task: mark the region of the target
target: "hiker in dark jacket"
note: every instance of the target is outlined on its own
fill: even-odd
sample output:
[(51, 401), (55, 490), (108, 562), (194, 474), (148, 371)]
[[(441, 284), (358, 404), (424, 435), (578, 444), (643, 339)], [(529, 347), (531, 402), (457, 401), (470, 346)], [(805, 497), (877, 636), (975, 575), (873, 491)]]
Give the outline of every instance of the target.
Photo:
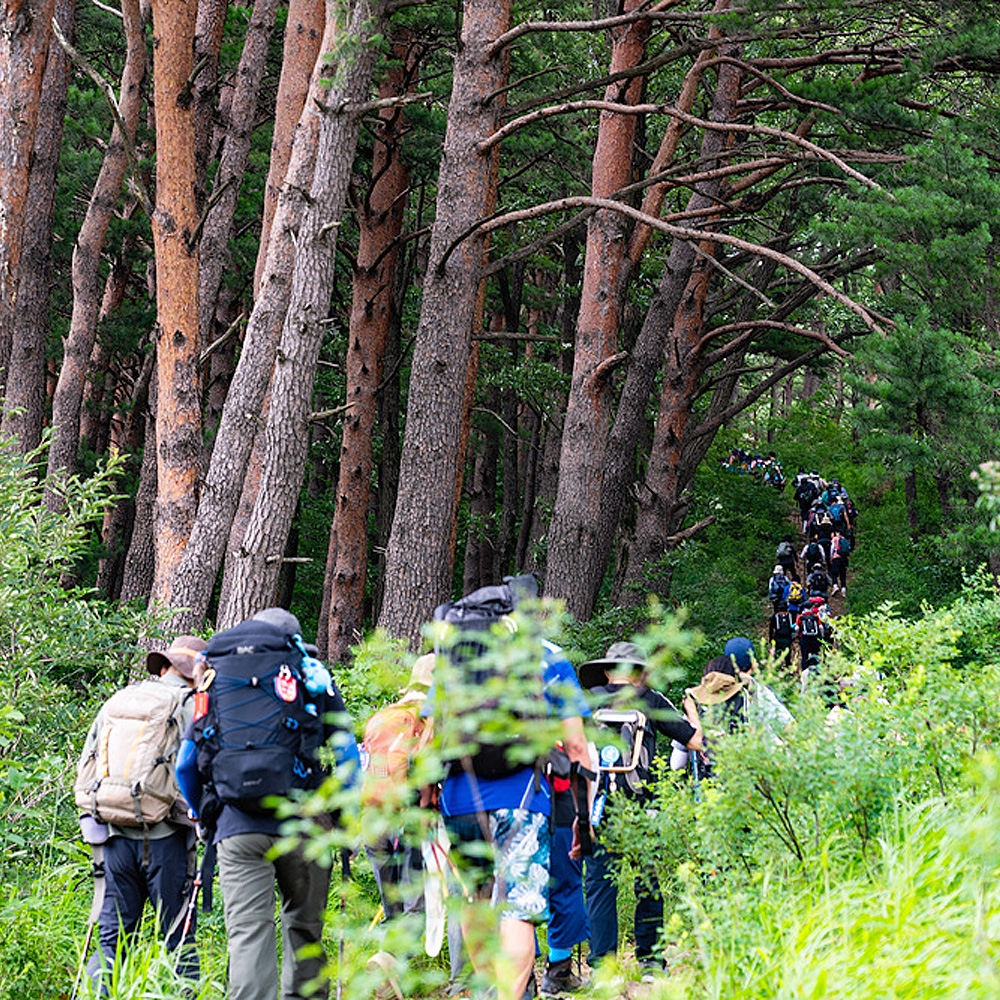
[(791, 580), (800, 580), (797, 569), (795, 548), (790, 538), (786, 536), (777, 547), (775, 562), (781, 566), (786, 576)]
[[(229, 957), (229, 1000), (275, 1000), (279, 985), (274, 914), (276, 884), (282, 900), (281, 913), (283, 952), (281, 978), (282, 998), (328, 997), (324, 973), (326, 962), (321, 946), (331, 869), (308, 857), (304, 842), (275, 856), (273, 849), (280, 839), (282, 820), (263, 807), (251, 812), (225, 801), (214, 825), (213, 842), (218, 851), (219, 881), (223, 896)], [(346, 785), (358, 779), (359, 752), (349, 729), (345, 705), (337, 688), (328, 679), (328, 689), (313, 696), (317, 717), (323, 721), (323, 743), (335, 739), (338, 763)], [(178, 762), (178, 778), (195, 816), (201, 807), (203, 776), (197, 771), (193, 727), (187, 733)], [(297, 618), (285, 609), (267, 608), (250, 619), (288, 637), (303, 635)], [(316, 817), (319, 822), (332, 822), (332, 817)], [(305, 647), (311, 656), (316, 647)]]
[[(646, 680), (646, 656), (638, 646), (627, 642), (617, 642), (609, 648), (604, 657), (581, 664), (579, 672), (581, 685), (594, 697), (594, 705), (619, 709), (636, 708), (647, 716), (650, 727), (643, 736), (643, 754), (649, 766), (656, 752), (656, 732), (691, 749), (699, 749), (702, 743), (701, 732), (662, 694), (648, 687)], [(620, 864), (620, 858), (601, 844), (595, 835), (593, 858), (588, 860), (585, 881), (587, 910), (591, 931), (589, 963), (593, 966), (616, 951), (618, 942), (617, 888), (613, 873)], [(654, 952), (663, 921), (663, 904), (655, 874), (647, 872), (644, 877), (637, 877), (635, 885), (636, 900), (635, 925), (636, 956), (641, 966), (654, 970), (663, 968), (663, 959)], [(633, 795), (625, 781), (616, 794)]]

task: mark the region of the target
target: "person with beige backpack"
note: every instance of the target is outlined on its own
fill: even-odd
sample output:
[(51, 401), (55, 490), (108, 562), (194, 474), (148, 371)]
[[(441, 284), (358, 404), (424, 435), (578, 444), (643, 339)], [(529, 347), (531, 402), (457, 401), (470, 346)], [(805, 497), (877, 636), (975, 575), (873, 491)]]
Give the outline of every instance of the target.
[(182, 943), (182, 928), (195, 866), (195, 829), (175, 780), (175, 760), (181, 737), (193, 719), (195, 675), (199, 655), (207, 648), (204, 640), (191, 636), (177, 637), (166, 650), (148, 653), (145, 665), (152, 677), (120, 689), (105, 702), (89, 730), (78, 765), (73, 797), (81, 814), (81, 829), (95, 856), (95, 897), (90, 930), (97, 924), (99, 944), (86, 965), (98, 995), (107, 995), (122, 933), (122, 950), (138, 927), (146, 899), (157, 911), (160, 928), (171, 950), (178, 948), (178, 973), (196, 981), (200, 972), (192, 922)]

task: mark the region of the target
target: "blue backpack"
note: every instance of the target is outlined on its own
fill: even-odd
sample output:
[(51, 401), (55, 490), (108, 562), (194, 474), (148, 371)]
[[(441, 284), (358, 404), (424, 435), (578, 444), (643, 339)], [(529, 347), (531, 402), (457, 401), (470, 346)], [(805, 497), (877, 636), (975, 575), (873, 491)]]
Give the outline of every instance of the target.
[(786, 585), (788, 581), (786, 577), (782, 574), (773, 574), (769, 582), (768, 592), (769, 600), (773, 602), (783, 599)]

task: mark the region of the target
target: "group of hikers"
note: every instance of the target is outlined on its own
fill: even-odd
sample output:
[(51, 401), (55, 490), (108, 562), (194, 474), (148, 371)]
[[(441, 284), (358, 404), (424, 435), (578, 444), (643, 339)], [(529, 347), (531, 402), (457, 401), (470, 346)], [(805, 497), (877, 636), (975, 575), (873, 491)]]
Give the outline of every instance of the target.
[[(698, 779), (712, 772), (717, 734), (753, 723), (778, 740), (793, 717), (757, 673), (757, 652), (750, 638), (732, 637), (677, 706), (654, 687), (645, 650), (621, 641), (575, 670), (561, 648), (546, 639), (536, 577), (514, 577), (441, 606), (426, 633), (435, 648), (416, 659), (406, 688), (367, 719), (360, 748), (341, 693), (291, 611), (271, 607), (207, 640), (184, 635), (145, 658), (150, 678), (121, 689), (103, 704), (86, 738), (73, 788), (82, 831), (94, 854), (95, 892), (87, 940), (72, 995), (75, 1000), (85, 969), (96, 995), (106, 995), (149, 900), (180, 975), (195, 982), (200, 974), (195, 938), (198, 895), (208, 909), (217, 864), (228, 947), (228, 996), (233, 1000), (266, 1000), (329, 996), (331, 974), (321, 945), (330, 883), (329, 851), (310, 849), (310, 836), (350, 824), (340, 805), (316, 816), (292, 847), (281, 844), (284, 820), (275, 803), (315, 792), (334, 773), (336, 786), (355, 790), (360, 813), (355, 848), (364, 847), (380, 896), (379, 919), (423, 921), (427, 954), (439, 954), (447, 924), (451, 996), (465, 996), (485, 983), (500, 1000), (572, 994), (586, 987), (579, 958), (573, 972), (572, 951), (586, 941), (589, 967), (595, 971), (615, 956), (619, 944), (616, 876), (624, 863), (605, 831), (606, 806), (617, 798), (650, 806), (658, 735), (672, 747), (669, 765)], [(796, 645), (802, 681), (819, 670), (822, 648), (833, 636), (828, 598), (847, 591), (847, 565), (856, 540), (857, 512), (843, 485), (800, 468), (793, 484), (802, 524), (802, 549), (788, 535), (778, 546), (768, 592), (772, 612), (767, 636), (773, 656), (791, 666)], [(653, 870), (635, 872), (634, 952), (645, 978), (663, 970), (663, 902)], [(401, 1000), (399, 957), (383, 949), (370, 962)], [(535, 982), (538, 925), (547, 924), (544, 975)], [(516, 697), (511, 688), (518, 635), (524, 642)], [(279, 968), (275, 914), (276, 889), (280, 899), (281, 957)], [(341, 851), (343, 876), (349, 876), (349, 850)]]
[(767, 456), (754, 452), (749, 452), (739, 447), (734, 447), (728, 455), (722, 461), (723, 466), (731, 471), (757, 478), (779, 490), (783, 490), (786, 480), (781, 463), (774, 451), (769, 452)]
[(768, 583), (768, 598), (771, 604), (768, 639), (774, 658), (791, 666), (794, 646), (799, 649), (799, 670), (805, 680), (807, 672), (819, 670), (822, 647), (834, 637), (828, 599), (839, 594), (846, 598), (848, 564), (856, 542), (857, 510), (847, 491), (836, 478), (826, 481), (814, 470), (808, 473), (801, 465), (793, 482), (802, 526), (803, 543), (800, 552), (790, 536), (786, 536), (777, 546), (773, 571)]

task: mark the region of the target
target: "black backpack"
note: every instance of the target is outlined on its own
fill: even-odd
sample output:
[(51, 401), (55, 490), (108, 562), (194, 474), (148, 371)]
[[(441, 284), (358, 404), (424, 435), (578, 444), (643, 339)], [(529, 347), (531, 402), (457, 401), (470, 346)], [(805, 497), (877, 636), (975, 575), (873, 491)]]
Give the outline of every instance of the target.
[(775, 613), (773, 619), (775, 640), (781, 642), (790, 642), (793, 634), (793, 626), (791, 615), (786, 611), (780, 611)]
[[(545, 708), (541, 661), (537, 662), (537, 684), (528, 683), (528, 696), (519, 690), (513, 708), (506, 689), (511, 678), (502, 675), (499, 658), (493, 652), (502, 640), (493, 630), (524, 600), (535, 598), (538, 592), (537, 579), (531, 575), (506, 578), (503, 584), (479, 588), (457, 601), (442, 604), (435, 611), (433, 619), (456, 626), (457, 633), (438, 653), (446, 656), (465, 692), (476, 692), (475, 704), (467, 704), (468, 696), (460, 697), (460, 708), (444, 726), (443, 749), (451, 776), (471, 772), (476, 778), (491, 779), (507, 777), (533, 764), (515, 749), (529, 743), (525, 733), (510, 732), (511, 726), (502, 724), (504, 719), (545, 718)], [(448, 716), (447, 702), (440, 698), (440, 688), (434, 715)], [(490, 712), (500, 724), (490, 725)]]
[(800, 631), (803, 636), (812, 637), (821, 637), (821, 624), (817, 615), (815, 612), (804, 612), (801, 617), (800, 624)]
[(209, 670), (196, 698), (194, 733), (199, 773), (206, 788), (201, 820), (209, 827), (224, 803), (254, 814), (272, 816), (272, 810), (261, 801), (268, 797), (287, 797), (295, 791), (317, 789), (326, 775), (316, 755), (323, 742), (323, 723), (316, 700), (307, 691), (302, 671), (303, 652), (291, 637), (269, 624), (250, 620), (216, 634), (210, 640), (205, 654)]
[(807, 565), (811, 566), (817, 563), (821, 564), (825, 562), (825, 553), (822, 546), (816, 541), (813, 541), (808, 544), (806, 557), (807, 559)]

